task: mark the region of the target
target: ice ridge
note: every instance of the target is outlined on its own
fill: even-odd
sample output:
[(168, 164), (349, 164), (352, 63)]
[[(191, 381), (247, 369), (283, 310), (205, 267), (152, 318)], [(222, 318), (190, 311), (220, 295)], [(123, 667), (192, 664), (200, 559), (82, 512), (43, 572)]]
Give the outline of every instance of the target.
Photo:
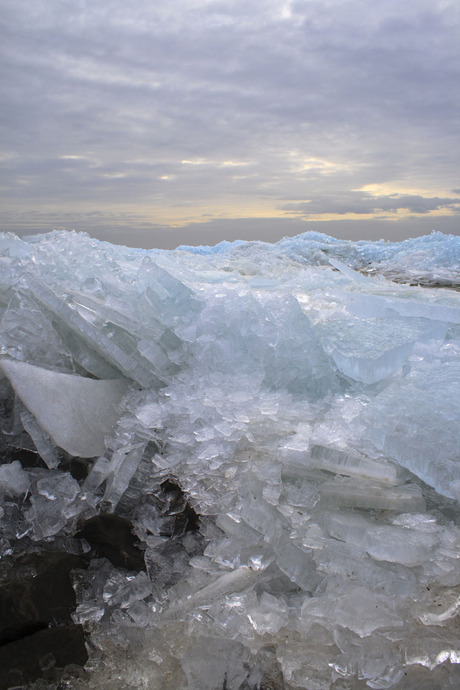
[[(146, 571), (130, 572), (99, 556), (74, 577), (78, 603), (74, 618), (87, 629), (90, 652), (87, 678), (75, 687), (243, 690), (263, 687), (325, 689), (454, 687), (459, 678), (460, 649), (456, 625), (460, 587), (460, 461), (458, 451), (458, 422), (460, 418), (460, 294), (452, 289), (459, 280), (460, 238), (435, 234), (399, 243), (342, 241), (314, 232), (276, 243), (240, 242), (168, 251), (121, 248), (76, 232), (56, 231), (21, 239), (12, 235), (0, 236), (0, 415), (3, 462), (0, 466), (1, 555), (60, 543), (77, 553), (91, 552), (80, 526), (100, 514), (115, 513), (130, 520), (141, 545)], [(20, 451), (36, 455), (41, 461), (32, 467), (18, 460)], [(72, 476), (67, 469), (79, 457), (87, 476)]]

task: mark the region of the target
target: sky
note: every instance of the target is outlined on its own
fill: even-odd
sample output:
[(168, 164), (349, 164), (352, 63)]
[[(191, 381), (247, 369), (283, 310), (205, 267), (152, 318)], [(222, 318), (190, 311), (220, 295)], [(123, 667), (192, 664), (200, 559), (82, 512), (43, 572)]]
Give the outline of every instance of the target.
[(437, 231), (460, 235), (460, 2), (456, 0), (150, 0), (0, 0), (0, 161), (0, 230), (26, 235), (60, 228), (82, 230), (97, 238), (131, 246), (173, 248), (180, 244), (214, 244), (224, 239), (259, 239), (272, 241), (312, 229), (345, 239), (401, 239)]

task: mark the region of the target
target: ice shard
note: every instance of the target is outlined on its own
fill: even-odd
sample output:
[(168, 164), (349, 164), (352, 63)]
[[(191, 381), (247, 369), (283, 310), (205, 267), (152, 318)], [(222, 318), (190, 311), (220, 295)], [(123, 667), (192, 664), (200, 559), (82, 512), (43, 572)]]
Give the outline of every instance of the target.
[(79, 376), (52, 371), (26, 363), (0, 358), (0, 367), (19, 397), (38, 422), (43, 430), (52, 438), (55, 444), (74, 456), (87, 457), (95, 457), (103, 453), (105, 446), (105, 437), (111, 434), (120, 414), (118, 409), (122, 397), (129, 385), (125, 379), (100, 381)]

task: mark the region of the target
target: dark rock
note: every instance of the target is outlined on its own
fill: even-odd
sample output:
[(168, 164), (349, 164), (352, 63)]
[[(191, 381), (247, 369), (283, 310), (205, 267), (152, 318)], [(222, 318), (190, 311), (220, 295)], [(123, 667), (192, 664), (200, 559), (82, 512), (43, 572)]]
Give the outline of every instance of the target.
[(114, 566), (136, 571), (145, 570), (144, 553), (139, 547), (139, 541), (133, 533), (133, 525), (129, 520), (114, 514), (101, 514), (85, 521), (81, 526), (76, 536), (85, 539), (93, 548), (94, 554), (98, 557), (106, 557)]
[(86, 479), (88, 475), (90, 466), (91, 466), (91, 461), (87, 459), (78, 457), (73, 457), (69, 456), (61, 461), (59, 465), (60, 470), (69, 472), (73, 478), (79, 481)]
[(70, 664), (82, 666), (86, 663), (87, 654), (83, 629), (72, 623), (71, 615), (76, 606), (76, 596), (71, 582), (70, 571), (87, 567), (88, 563), (85, 557), (67, 553), (43, 552), (24, 555), (2, 562), (3, 580), (0, 589), (0, 690), (31, 682), (44, 676), (51, 668), (56, 676), (57, 670)]
[(35, 451), (24, 448), (9, 448), (7, 453), (4, 457), (3, 462), (11, 462), (19, 460), (23, 469), (36, 468), (47, 468), (47, 466), (39, 454)]
[(70, 472), (73, 478), (78, 481), (83, 480), (88, 476), (89, 470), (89, 464), (86, 459), (78, 458), (73, 458), (70, 463)]
[(28, 636), (4, 645), (0, 647), (0, 690), (4, 690), (29, 683), (41, 677), (45, 677), (50, 670), (60, 669), (72, 664), (83, 666), (88, 658), (85, 642), (84, 632), (81, 625), (48, 627)]
[(76, 606), (76, 597), (70, 578), (70, 571), (87, 567), (87, 560), (80, 556), (64, 553), (45, 553), (38, 554), (28, 554), (17, 559), (12, 566), (11, 577), (0, 586), (0, 645), (4, 645), (16, 640), (30, 636), (52, 624), (67, 624), (72, 622), (71, 615)]

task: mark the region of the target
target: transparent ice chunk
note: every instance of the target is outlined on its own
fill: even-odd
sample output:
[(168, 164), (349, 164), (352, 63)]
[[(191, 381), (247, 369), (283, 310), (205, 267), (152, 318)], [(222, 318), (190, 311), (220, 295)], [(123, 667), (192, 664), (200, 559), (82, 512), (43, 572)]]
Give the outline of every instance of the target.
[(460, 308), (454, 304), (429, 302), (419, 299), (412, 299), (397, 295), (392, 296), (360, 294), (355, 293), (347, 296), (349, 307), (353, 314), (363, 319), (372, 318), (379, 316), (393, 319), (398, 316), (402, 317), (431, 319), (436, 322), (442, 322), (460, 324)]
[(393, 382), (367, 405), (359, 419), (365, 426), (364, 438), (370, 442), (374, 452), (394, 459), (441, 493), (452, 498), (460, 498), (460, 464), (458, 460), (458, 420), (460, 416), (460, 364), (456, 361), (424, 363), (414, 369), (406, 376)]
[(288, 622), (288, 610), (286, 604), (283, 600), (264, 592), (258, 601), (256, 606), (250, 608), (248, 615), (250, 621), (256, 631), (260, 634), (276, 634), (280, 628)]
[(60, 473), (57, 475), (46, 476), (37, 481), (37, 490), (39, 494), (51, 501), (56, 501), (70, 503), (75, 499), (80, 489), (78, 482), (68, 474)]
[(146, 387), (157, 387), (162, 384), (157, 375), (147, 369), (141, 362), (137, 361), (114, 342), (109, 336), (102, 333), (94, 326), (83, 318), (78, 312), (61, 299), (50, 289), (34, 277), (28, 275), (24, 285), (32, 290), (36, 299), (57, 316), (62, 319), (64, 323), (89, 345), (103, 356), (125, 376)]
[(55, 446), (50, 437), (37, 421), (32, 413), (17, 398), (16, 405), (17, 410), (24, 429), (31, 438), (36, 449), (43, 460), (50, 469), (58, 466), (59, 462), (59, 455)]
[(284, 542), (279, 545), (276, 550), (277, 557), (276, 562), (279, 568), (288, 578), (302, 589), (308, 591), (310, 590), (315, 582), (315, 567), (312, 557), (311, 552), (303, 550), (288, 542)]
[(365, 552), (377, 560), (403, 564), (410, 567), (420, 565), (433, 556), (435, 547), (438, 543), (438, 532), (429, 532), (384, 524), (379, 524), (376, 520), (371, 520), (355, 514), (342, 512), (331, 514), (328, 520), (331, 536), (359, 547)]
[(30, 485), (30, 481), (28, 473), (22, 469), (21, 463), (18, 461), (13, 461), (12, 463), (0, 465), (0, 491), (11, 497), (24, 495), (29, 489)]
[(397, 613), (392, 610), (391, 603), (377, 597), (370, 591), (363, 587), (355, 587), (349, 592), (337, 597), (326, 597), (305, 599), (301, 613), (302, 620), (307, 625), (311, 625), (315, 621), (323, 621), (328, 627), (337, 625), (348, 628), (362, 637), (368, 636), (374, 631), (380, 628), (399, 627), (403, 625), (403, 621)]
[(121, 576), (108, 580), (103, 591), (103, 600), (111, 606), (123, 608), (124, 609), (129, 609), (133, 603), (143, 600), (149, 596), (152, 592), (152, 586), (148, 577), (143, 571), (134, 576)]
[(251, 567), (241, 567), (237, 569), (223, 574), (210, 584), (206, 586), (190, 596), (185, 600), (173, 603), (166, 612), (167, 618), (174, 618), (183, 616), (192, 609), (198, 607), (208, 607), (215, 601), (229, 594), (241, 591), (253, 586), (256, 582), (259, 576), (259, 572)]
[(316, 445), (312, 447), (309, 462), (311, 466), (326, 470), (333, 473), (350, 477), (372, 479), (392, 485), (397, 484), (399, 480), (397, 468), (394, 463), (387, 462), (383, 459), (379, 460), (374, 460), (352, 453), (333, 448)]
[(432, 338), (443, 339), (447, 329), (444, 323), (421, 320), (367, 318), (369, 319), (332, 320), (320, 329), (327, 349), (339, 370), (348, 377), (366, 384), (374, 384), (386, 378), (401, 368), (415, 344)]
[(357, 507), (378, 510), (401, 511), (406, 512), (410, 511), (417, 512), (425, 510), (426, 505), (420, 487), (414, 484), (410, 484), (394, 487), (389, 487), (384, 485), (362, 481), (357, 483), (355, 479), (342, 478), (338, 477), (332, 481), (324, 482), (321, 487), (321, 502), (322, 506), (339, 507)]

